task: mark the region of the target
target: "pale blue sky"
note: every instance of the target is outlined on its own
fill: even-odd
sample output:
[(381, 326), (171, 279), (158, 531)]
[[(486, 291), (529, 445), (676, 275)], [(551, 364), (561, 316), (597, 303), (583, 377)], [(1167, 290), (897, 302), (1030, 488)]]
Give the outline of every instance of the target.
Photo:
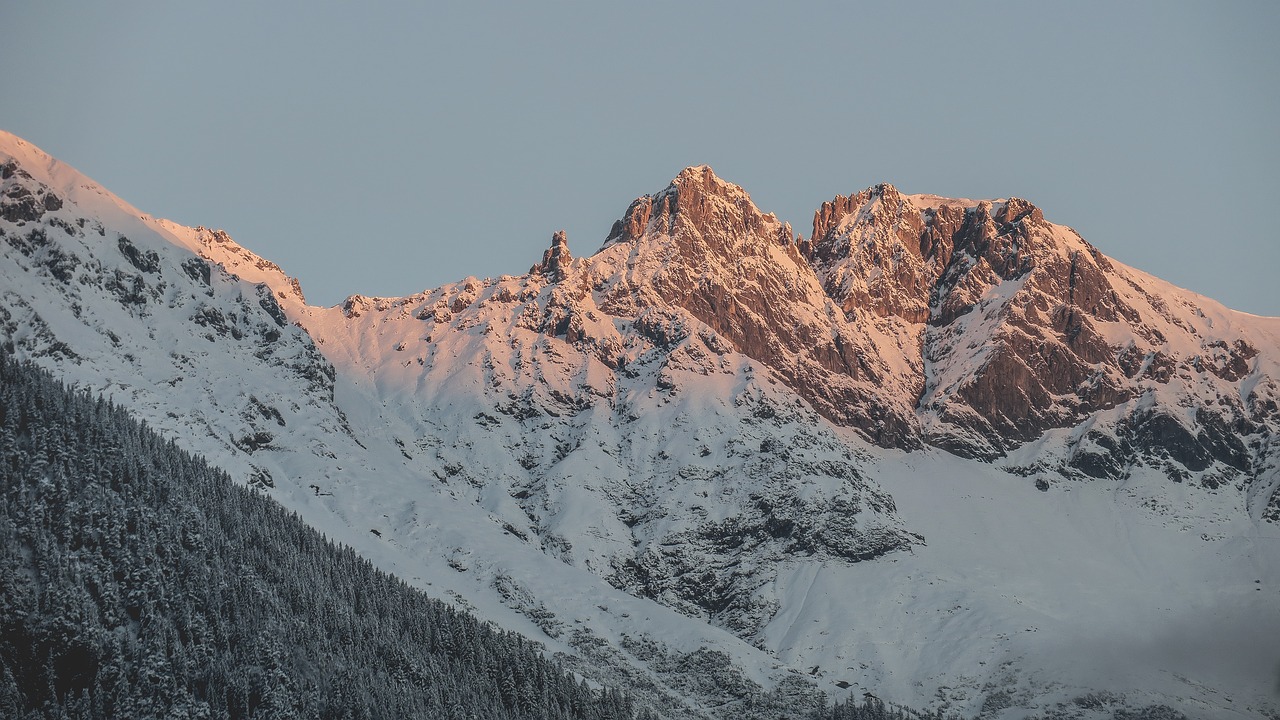
[(181, 222), (219, 227), (300, 278), (310, 301), (331, 305), (351, 293), (402, 295), (462, 278), (523, 272), (540, 257), (554, 230), (566, 228), (574, 254), (592, 253), (633, 198), (661, 189), (683, 166), (706, 163), (805, 234), (820, 202), (886, 180), (904, 191), (968, 197), (1024, 196), (1116, 258), (1246, 311), (1280, 316), (1280, 202), (1280, 3), (743, 3), (377, 3), (71, 3), (12, 1), (0, 6), (0, 125), (74, 165), (145, 211)]

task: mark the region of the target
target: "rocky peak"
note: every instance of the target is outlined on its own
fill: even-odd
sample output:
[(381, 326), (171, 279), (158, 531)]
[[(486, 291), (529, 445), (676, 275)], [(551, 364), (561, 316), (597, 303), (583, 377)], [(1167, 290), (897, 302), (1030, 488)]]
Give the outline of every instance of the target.
[(812, 237), (800, 244), (800, 250), (818, 275), (828, 296), (847, 313), (867, 311), (878, 317), (898, 317), (915, 324), (927, 320), (930, 290), (939, 273), (925, 240), (929, 224), (926, 215), (892, 185), (881, 184), (849, 196), (838, 195), (815, 211)]
[[(702, 165), (684, 169), (660, 192), (638, 198), (628, 209), (623, 218), (614, 224), (606, 243), (633, 242), (650, 232), (675, 236), (690, 228), (703, 237), (717, 237), (732, 241), (764, 236), (769, 242), (787, 245), (792, 242), (790, 226), (779, 222), (773, 214), (761, 213), (743, 188), (718, 177), (710, 167)], [(736, 243), (720, 244), (715, 249), (729, 251), (736, 249)]]
[[(858, 429), (878, 444), (912, 448), (923, 441), (959, 454), (995, 460), (1026, 443), (1109, 413), (1111, 431), (1127, 437), (1146, 427), (1166, 427), (1143, 419), (1152, 411), (1137, 401), (1168, 381), (1144, 380), (1143, 369), (1171, 356), (1174, 336), (1197, 353), (1202, 343), (1185, 318), (1175, 318), (1131, 276), (1066, 227), (1048, 222), (1039, 208), (1022, 198), (976, 201), (903, 194), (887, 183), (825, 202), (815, 211), (812, 237), (792, 244), (790, 228), (757, 209), (743, 189), (716, 177), (709, 167), (685, 169), (666, 189), (634, 201), (599, 255), (589, 260), (601, 309), (615, 316), (635, 316), (650, 309), (687, 316), (706, 325), (735, 350), (763, 364), (829, 420)], [(1246, 453), (1212, 428), (1228, 427), (1246, 412), (1234, 400), (1220, 414), (1228, 420), (1190, 421), (1186, 433), (1152, 431), (1131, 450), (1103, 463), (1101, 454), (1071, 448), (1067, 461), (1089, 473), (1119, 475), (1140, 458), (1194, 446), (1232, 472), (1249, 471)], [(1187, 359), (1185, 384), (1216, 382)], [(1230, 378), (1246, 378), (1249, 366), (1244, 359), (1231, 362)], [(1237, 423), (1244, 436), (1263, 432)], [(1241, 392), (1223, 386), (1223, 398)], [(1207, 469), (1211, 460), (1191, 464)]]
[(551, 245), (544, 253), (542, 262), (531, 269), (531, 273), (536, 272), (548, 277), (555, 283), (563, 280), (572, 257), (567, 244), (567, 236), (564, 230), (554, 232)]
[(1031, 222), (1043, 223), (1045, 219), (1041, 210), (1030, 202), (1020, 198), (1012, 197), (1004, 202), (1002, 207), (992, 215), (998, 222), (1009, 224), (1018, 223), (1027, 218)]
[(967, 251), (972, 257), (985, 259), (1002, 278), (1009, 279), (1025, 273), (1030, 267), (1033, 248), (1039, 243), (1042, 250), (1053, 250), (1054, 239), (1050, 233), (1042, 232), (1047, 229), (1042, 212), (1029, 202), (1018, 198), (1011, 198), (1001, 203), (983, 201), (967, 213), (964, 224), (952, 239), (952, 251)]
[(875, 351), (876, 340), (833, 310), (809, 263), (801, 255), (789, 225), (758, 209), (741, 187), (721, 180), (706, 166), (685, 169), (662, 191), (639, 198), (616, 224), (602, 252), (588, 261), (601, 310), (617, 317), (636, 317), (651, 311), (698, 321), (714, 332), (713, 344), (737, 351), (771, 369), (776, 378), (813, 403), (815, 410), (843, 425), (854, 426), (880, 445), (916, 446), (909, 421), (911, 400), (919, 394), (898, 369), (908, 362), (887, 361)]
[(279, 265), (256, 254), (234, 241), (224, 230), (202, 227), (184, 228), (168, 221), (156, 221), (162, 227), (176, 235), (183, 244), (206, 260), (223, 265), (227, 270), (251, 282), (264, 283), (279, 300), (305, 305), (305, 297), (298, 280), (285, 274)]
[(1033, 249), (1039, 236), (1042, 250), (1056, 255), (1042, 212), (1026, 200), (986, 201), (970, 204), (940, 198), (905, 196), (890, 184), (881, 184), (849, 196), (838, 195), (814, 212), (812, 236), (798, 247), (822, 280), (825, 292), (848, 313), (868, 311), (879, 317), (897, 317), (912, 323), (926, 323), (943, 313), (944, 321), (964, 313), (977, 296), (968, 290), (990, 287), (992, 279), (1007, 280), (1023, 275), (1035, 265)]
[(849, 196), (838, 195), (831, 201), (824, 202), (814, 213), (812, 234), (806, 243), (805, 254), (810, 257), (814, 251), (832, 252), (831, 242), (834, 238), (838, 227), (854, 218), (861, 219), (861, 212), (868, 211), (868, 219), (874, 215), (877, 210), (882, 218), (901, 214), (903, 198), (894, 186), (883, 183)]

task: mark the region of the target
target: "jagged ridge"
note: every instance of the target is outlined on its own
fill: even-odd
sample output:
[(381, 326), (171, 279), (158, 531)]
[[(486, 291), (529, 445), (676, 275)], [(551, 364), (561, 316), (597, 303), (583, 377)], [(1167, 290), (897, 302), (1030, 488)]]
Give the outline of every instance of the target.
[[(1135, 462), (1172, 461), (1171, 474), (1211, 471), (1218, 478), (1256, 478), (1271, 467), (1270, 440), (1277, 429), (1275, 355), (1274, 321), (1256, 322), (1115, 263), (1069, 229), (1046, 221), (1041, 210), (1023, 199), (978, 202), (902, 194), (887, 184), (825, 203), (815, 212), (812, 237), (792, 239), (791, 227), (759, 211), (740, 187), (722, 181), (706, 166), (684, 170), (666, 189), (633, 202), (597, 254), (579, 263), (576, 277), (565, 269), (570, 259), (563, 235), (556, 235), (553, 282), (574, 285), (564, 303), (571, 307), (591, 293), (591, 305), (617, 318), (685, 312), (737, 351), (763, 364), (829, 420), (855, 428), (881, 446), (914, 448), (926, 442), (965, 456), (994, 460), (1054, 429), (1075, 427), (1104, 411), (1116, 410), (1107, 427), (1088, 431), (1110, 458), (1077, 442), (1065, 450), (1064, 463), (1091, 475), (1119, 477)], [(1207, 383), (1215, 398), (1192, 417), (1163, 401), (1170, 392), (1186, 398)], [(566, 312), (550, 330), (576, 344), (591, 342), (574, 328), (573, 312)], [(1219, 326), (1194, 304), (1212, 308)]]

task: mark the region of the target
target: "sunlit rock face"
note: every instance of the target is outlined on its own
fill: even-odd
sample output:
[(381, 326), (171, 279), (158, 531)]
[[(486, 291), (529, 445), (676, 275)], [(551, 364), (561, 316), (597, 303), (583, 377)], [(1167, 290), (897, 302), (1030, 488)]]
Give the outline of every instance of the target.
[[(815, 213), (812, 237), (799, 243), (829, 297), (849, 315), (894, 329), (913, 340), (905, 354), (919, 360), (914, 418), (925, 442), (966, 456), (995, 459), (1053, 430), (1077, 428), (1062, 449), (1065, 463), (1090, 475), (1120, 477), (1134, 462), (1174, 462), (1173, 468), (1250, 478), (1268, 467), (1267, 440), (1275, 431), (1273, 363), (1254, 363), (1258, 345), (1275, 344), (1266, 327), (1252, 328), (1229, 312), (1216, 324), (1195, 299), (1155, 279), (1111, 261), (1069, 229), (1046, 221), (1040, 209), (1021, 199), (979, 202), (900, 194), (893, 186), (881, 185), (848, 197), (838, 196)], [(1185, 409), (1203, 389), (1210, 405), (1191, 413)]]
[(618, 314), (680, 311), (705, 326), (728, 347), (770, 368), (778, 380), (797, 392), (823, 416), (854, 428), (882, 446), (920, 447), (920, 440), (912, 419), (920, 363), (895, 349), (900, 329), (864, 325), (838, 308), (828, 297), (813, 270), (793, 240), (791, 228), (772, 215), (759, 212), (743, 189), (717, 178), (708, 167), (686, 169), (664, 191), (638, 199), (615, 226), (603, 249), (588, 264), (602, 291), (601, 306)]

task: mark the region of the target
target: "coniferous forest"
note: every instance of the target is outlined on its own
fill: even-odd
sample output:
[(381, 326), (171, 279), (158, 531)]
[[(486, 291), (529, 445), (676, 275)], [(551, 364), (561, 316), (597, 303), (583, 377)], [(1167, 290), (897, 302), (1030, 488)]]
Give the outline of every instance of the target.
[[(617, 689), (592, 689), (518, 634), (502, 631), (419, 592), (324, 537), (266, 496), (233, 483), (227, 475), (167, 441), (108, 400), (69, 390), (42, 370), (0, 357), (0, 718), (441, 718), (614, 720), (654, 717)], [(801, 710), (796, 717), (880, 720), (912, 716), (872, 700)]]
[(168, 442), (105, 400), (69, 392), (44, 372), (0, 359), (0, 473), (0, 718), (221, 718), (633, 718), (629, 700), (616, 690), (595, 691), (566, 672), (521, 636), (499, 631), (380, 572), (348, 548), (335, 545), (268, 498), (232, 483), (226, 475)]

